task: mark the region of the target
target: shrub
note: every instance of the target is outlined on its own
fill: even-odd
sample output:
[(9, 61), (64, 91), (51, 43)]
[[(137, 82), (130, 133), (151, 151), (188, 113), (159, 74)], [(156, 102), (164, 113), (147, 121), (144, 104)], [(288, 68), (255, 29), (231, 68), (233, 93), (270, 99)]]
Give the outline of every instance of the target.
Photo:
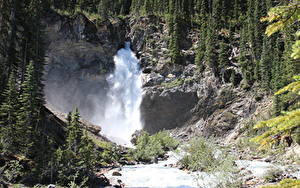
[[(206, 176), (202, 173), (198, 173), (196, 178), (201, 186), (205, 187), (213, 183), (218, 187), (240, 187), (240, 183), (237, 177), (235, 177), (238, 171), (234, 164), (234, 159), (224, 151), (223, 151), (218, 147), (211, 141), (207, 141), (203, 138), (198, 138), (191, 140), (188, 146), (184, 148), (186, 155), (178, 162), (184, 167), (190, 170), (206, 172)], [(211, 177), (216, 177), (210, 179), (215, 179), (219, 182), (209, 182), (207, 179), (207, 174)]]
[(179, 79), (176, 79), (170, 82), (163, 83), (161, 84), (162, 86), (167, 88), (171, 88), (183, 85), (184, 83), (184, 79), (183, 79), (177, 78)]
[(131, 153), (134, 159), (140, 161), (146, 162), (150, 162), (159, 157), (163, 157), (166, 153), (168, 151), (176, 149), (179, 144), (179, 142), (170, 136), (168, 132), (164, 131), (163, 131), (151, 136), (148, 133), (144, 132), (137, 138), (136, 147), (136, 148), (131, 151)]
[(200, 170), (201, 171), (209, 171), (217, 166), (218, 166), (219, 161), (215, 159), (214, 154), (214, 150), (211, 145), (210, 145), (202, 138), (197, 138), (199, 139), (194, 139), (190, 142), (188, 146), (183, 149), (188, 153), (181, 159), (180, 163), (186, 168), (190, 170), (196, 171)]

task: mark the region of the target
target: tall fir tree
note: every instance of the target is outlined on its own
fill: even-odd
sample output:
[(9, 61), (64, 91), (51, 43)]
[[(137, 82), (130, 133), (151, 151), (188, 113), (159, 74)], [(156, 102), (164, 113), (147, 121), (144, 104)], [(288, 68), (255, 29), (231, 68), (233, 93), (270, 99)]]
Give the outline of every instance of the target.
[(23, 135), (19, 133), (21, 133), (16, 121), (18, 113), (18, 108), (19, 104), (18, 97), (18, 90), (15, 73), (13, 71), (10, 75), (8, 83), (6, 89), (3, 94), (3, 98), (4, 98), (3, 102), (0, 107), (0, 128), (1, 132), (0, 135), (1, 139), (1, 143), (3, 150), (4, 153), (16, 154), (19, 153), (19, 147), (21, 142), (22, 144), (22, 139)]
[(223, 41), (221, 41), (220, 44), (220, 48), (218, 58), (218, 62), (219, 66), (218, 67), (220, 70), (225, 68), (229, 65), (228, 52), (227, 44)]
[(206, 38), (206, 42), (205, 46), (206, 46), (205, 56), (205, 60), (206, 62), (217, 76), (218, 73), (218, 68), (217, 59), (216, 61), (217, 56), (215, 51), (216, 47), (216, 29), (215, 25), (214, 20), (211, 16), (210, 19), (207, 33)]
[(263, 43), (263, 48), (260, 61), (260, 68), (261, 80), (262, 88), (263, 88), (268, 91), (272, 88), (270, 88), (271, 76), (271, 67), (272, 67), (269, 50), (270, 50), (270, 44), (267, 38), (265, 36)]
[(39, 88), (36, 78), (35, 66), (34, 66), (33, 62), (30, 62), (26, 69), (24, 82), (22, 84), (21, 88), (22, 92), (19, 99), (20, 103), (20, 107), (17, 119), (17, 123), (21, 130), (23, 137), (23, 142), (21, 147), (21, 151), (26, 155), (31, 155), (35, 152), (34, 148), (37, 141), (32, 138), (36, 138), (36, 134), (39, 128), (39, 124), (41, 116), (40, 112), (42, 108), (41, 104), (42, 104), (40, 96), (38, 92)]

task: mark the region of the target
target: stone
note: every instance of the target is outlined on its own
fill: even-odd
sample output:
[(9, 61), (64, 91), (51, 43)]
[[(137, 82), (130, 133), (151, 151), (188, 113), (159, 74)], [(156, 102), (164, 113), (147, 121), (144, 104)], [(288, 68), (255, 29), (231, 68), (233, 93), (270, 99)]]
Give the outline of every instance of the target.
[(147, 74), (142, 74), (142, 77), (143, 87), (147, 87), (152, 86), (159, 85), (165, 80), (163, 76), (157, 73), (151, 72), (153, 73)]
[(120, 172), (116, 171), (115, 170), (112, 174), (112, 176), (122, 176), (122, 174)]
[(138, 137), (140, 137), (143, 133), (143, 131), (141, 130), (136, 130), (132, 136), (131, 141), (132, 144), (135, 145), (136, 145), (136, 144)]

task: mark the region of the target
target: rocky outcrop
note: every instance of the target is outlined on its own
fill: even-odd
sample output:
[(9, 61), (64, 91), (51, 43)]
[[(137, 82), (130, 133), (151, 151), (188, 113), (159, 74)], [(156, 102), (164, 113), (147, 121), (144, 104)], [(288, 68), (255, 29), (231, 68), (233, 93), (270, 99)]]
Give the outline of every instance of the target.
[[(182, 65), (172, 64), (169, 55), (167, 40), (168, 40), (167, 29), (166, 24), (160, 18), (152, 17), (142, 17), (138, 19), (132, 19), (129, 23), (131, 29), (127, 36), (133, 40), (133, 48), (140, 56), (143, 75), (144, 94), (141, 109), (142, 116), (144, 124), (144, 129), (151, 133), (164, 129), (171, 129), (181, 127), (187, 135), (196, 134), (223, 136), (230, 134), (237, 126), (243, 123), (255, 112), (256, 108), (260, 105), (260, 101), (256, 100), (256, 93), (243, 85), (241, 70), (238, 68), (236, 60), (238, 51), (237, 47), (232, 47), (231, 57), (229, 59), (231, 66), (221, 70), (217, 76), (204, 61), (205, 70), (200, 72), (194, 62), (197, 37), (197, 31), (191, 30), (186, 37), (181, 39), (181, 43)], [(184, 132), (179, 134), (185, 135)]]
[(182, 126), (182, 125), (193, 116), (191, 111), (194, 107), (198, 99), (196, 91), (180, 89), (178, 88), (168, 89), (154, 88), (156, 89), (151, 88), (147, 88), (144, 95), (142, 104), (141, 108), (141, 112), (143, 119), (144, 125), (145, 125), (144, 129), (150, 133), (154, 133), (160, 130), (166, 129), (170, 129)]

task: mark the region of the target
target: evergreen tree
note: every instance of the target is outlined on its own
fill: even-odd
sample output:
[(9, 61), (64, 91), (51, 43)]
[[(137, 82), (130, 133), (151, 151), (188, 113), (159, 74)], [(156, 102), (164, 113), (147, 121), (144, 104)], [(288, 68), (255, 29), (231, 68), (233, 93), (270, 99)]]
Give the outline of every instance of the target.
[(229, 63), (227, 51), (228, 51), (227, 48), (227, 47), (224, 41), (221, 41), (220, 46), (220, 50), (218, 58), (219, 69), (223, 69), (227, 67), (225, 66), (228, 66)]
[(79, 121), (80, 117), (79, 112), (77, 108), (75, 108), (71, 115), (71, 122), (68, 128), (68, 129), (67, 144), (68, 145), (67, 149), (72, 151), (76, 154), (77, 154), (79, 146), (80, 141), (82, 136), (82, 133), (80, 129), (80, 123)]
[(21, 134), (23, 135), (23, 142), (20, 148), (22, 152), (26, 155), (31, 155), (34, 151), (34, 147), (37, 141), (32, 139), (36, 137), (35, 135), (38, 128), (39, 123), (40, 119), (41, 104), (42, 104), (40, 96), (38, 92), (39, 87), (37, 83), (35, 69), (34, 64), (31, 62), (27, 67), (25, 74), (25, 79), (21, 86), (22, 92), (19, 99), (20, 103), (20, 107), (17, 119), (17, 123), (21, 130)]
[(240, 53), (238, 58), (239, 64), (240, 64), (244, 79), (248, 82), (246, 83), (251, 83), (253, 80), (253, 70), (251, 62), (248, 61), (247, 56), (247, 55), (246, 40), (245, 28), (243, 28), (240, 35), (240, 46), (239, 44)]
[(213, 72), (217, 75), (218, 71), (218, 65), (216, 59), (216, 51), (215, 53), (216, 45), (215, 46), (216, 42), (215, 26), (214, 21), (211, 17), (210, 19), (207, 34), (206, 38), (206, 42), (205, 46), (206, 46), (205, 56), (205, 60), (208, 65), (212, 68)]
[(206, 32), (206, 28), (204, 22), (201, 26), (200, 33), (199, 42), (198, 40), (198, 45), (195, 58), (195, 63), (200, 71), (203, 71), (205, 67), (204, 66), (203, 62), (205, 55), (206, 48), (205, 46)]
[(170, 55), (172, 63), (175, 63), (180, 64), (181, 62), (181, 56), (179, 44), (180, 37), (179, 32), (178, 18), (179, 17), (175, 16), (174, 21), (174, 31), (172, 32), (169, 47), (170, 51)]
[(1, 135), (0, 133), (1, 140), (1, 144), (5, 153), (10, 153), (14, 154), (18, 153), (19, 146), (22, 141), (22, 136), (20, 132), (19, 128), (16, 123), (18, 106), (19, 106), (18, 99), (18, 87), (17, 89), (15, 74), (12, 72), (10, 75), (6, 90), (5, 90), (3, 94), (4, 102), (1, 104), (0, 109), (0, 125)]
[(271, 72), (271, 61), (269, 51), (270, 47), (269, 45), (269, 41), (265, 38), (264, 37), (263, 48), (263, 49), (260, 62), (260, 69), (261, 79), (262, 87), (267, 90), (270, 90)]

